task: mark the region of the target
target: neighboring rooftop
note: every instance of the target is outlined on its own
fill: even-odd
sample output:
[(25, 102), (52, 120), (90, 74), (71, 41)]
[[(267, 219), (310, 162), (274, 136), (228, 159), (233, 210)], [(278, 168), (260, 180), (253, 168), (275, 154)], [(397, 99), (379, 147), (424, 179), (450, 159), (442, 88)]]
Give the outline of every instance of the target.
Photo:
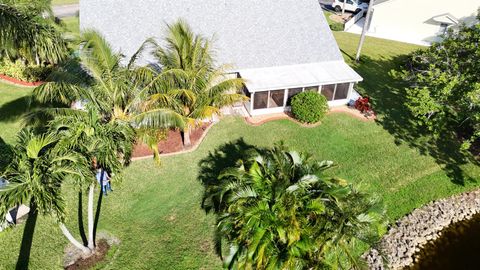
[(235, 70), (243, 69), (333, 61), (344, 61), (324, 16), (318, 0), (204, 0), (200, 1), (186, 0), (101, 0), (82, 0), (80, 4), (80, 23), (81, 29), (95, 28), (105, 35), (109, 42), (127, 56), (131, 56), (147, 37), (153, 37), (159, 38), (165, 33), (166, 23), (171, 23), (181, 18), (187, 21), (195, 31), (207, 37), (214, 37), (213, 47), (217, 49), (217, 58), (220, 63), (232, 64)]

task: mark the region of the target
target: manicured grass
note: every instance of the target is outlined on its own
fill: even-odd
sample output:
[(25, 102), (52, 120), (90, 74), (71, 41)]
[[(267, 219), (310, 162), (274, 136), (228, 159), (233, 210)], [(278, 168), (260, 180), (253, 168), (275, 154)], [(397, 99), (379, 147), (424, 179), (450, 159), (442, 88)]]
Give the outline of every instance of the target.
[(21, 121), (21, 115), (26, 111), (28, 107), (28, 103), (27, 96), (29, 96), (33, 88), (27, 87), (19, 87), (4, 83), (0, 81), (0, 136), (5, 142), (10, 143), (14, 141), (16, 133), (18, 132), (21, 126), (20, 119)]
[(33, 88), (22, 87), (18, 87), (8, 84), (0, 82), (0, 174), (3, 169), (10, 158), (10, 146), (15, 140), (16, 134), (20, 129), (22, 124), (20, 120), (22, 114), (28, 109), (28, 101), (27, 97), (31, 92)]
[(52, 0), (52, 5), (61, 5), (74, 4), (78, 4), (79, 2), (79, 0)]
[[(450, 148), (432, 144), (428, 137), (410, 126), (403, 102), (403, 85), (395, 80), (387, 73), (399, 63), (397, 57), (418, 47), (411, 45), (377, 39), (366, 38), (363, 62), (353, 65), (366, 80), (358, 86), (360, 91), (371, 96), (379, 118), (379, 122), (364, 122), (343, 114), (328, 115), (320, 126), (313, 128), (304, 128), (287, 120), (274, 121), (258, 127), (249, 126), (240, 118), (226, 118), (212, 128), (205, 140), (197, 150), (191, 153), (165, 158), (160, 168), (151, 160), (133, 162), (126, 171), (126, 180), (122, 183), (113, 183), (115, 191), (103, 200), (102, 213), (99, 229), (108, 231), (123, 241), (113, 254), (109, 254), (105, 269), (221, 269), (221, 263), (213, 250), (213, 235), (214, 217), (204, 213), (200, 206), (204, 187), (197, 180), (199, 164), (211, 152), (227, 142), (251, 144), (258, 146), (271, 146), (274, 141), (283, 140), (295, 150), (312, 152), (318, 159), (334, 160), (338, 165), (328, 173), (356, 182), (365, 189), (382, 197), (386, 205), (388, 218), (392, 221), (427, 202), (432, 200), (475, 188), (479, 184), (468, 179), (480, 179), (480, 168), (472, 163), (465, 157), (455, 154), (456, 143), (450, 141)], [(38, 219), (30, 261), (32, 269), (60, 269), (62, 265), (63, 251), (67, 243), (53, 220), (48, 217)], [(19, 249), (23, 226), (0, 234), (0, 269), (11, 269), (15, 264)], [(19, 110), (12, 106), (1, 106), (24, 95), (30, 91), (0, 85), (0, 112), (9, 114)], [(355, 54), (358, 36), (345, 33), (334, 33), (349, 63), (354, 64), (348, 57)], [(68, 226), (76, 233), (76, 217), (77, 193), (66, 186), (69, 215)], [(0, 121), (0, 134), (7, 142), (11, 142), (19, 124)], [(458, 176), (463, 176), (464, 182), (458, 182)], [(4, 129), (11, 129), (5, 136)]]
[(329, 11), (324, 10), (323, 12), (328, 24), (330, 25), (336, 23), (338, 22), (333, 21), (330, 17), (330, 15), (334, 14), (333, 13)]
[(325, 10), (323, 10), (324, 15), (331, 30), (335, 32), (336, 31), (343, 31), (344, 28), (343, 23), (337, 22), (331, 19), (330, 16), (335, 13), (333, 13), (329, 11)]
[(79, 18), (75, 16), (73, 17), (62, 18), (62, 20), (65, 25), (68, 32), (68, 33), (72, 34), (76, 37), (80, 36), (79, 35), (80, 30), (79, 29)]

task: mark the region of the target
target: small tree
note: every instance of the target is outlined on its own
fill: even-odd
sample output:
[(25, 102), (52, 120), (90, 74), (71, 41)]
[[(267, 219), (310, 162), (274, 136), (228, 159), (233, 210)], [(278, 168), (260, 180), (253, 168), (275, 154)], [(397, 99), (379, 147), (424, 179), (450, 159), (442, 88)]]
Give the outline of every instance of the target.
[[(83, 156), (58, 146), (59, 138), (53, 134), (38, 136), (33, 134), (31, 129), (23, 129), (18, 136), (18, 142), (13, 149), (14, 158), (2, 176), (10, 183), (0, 191), (0, 216), (5, 216), (9, 208), (24, 204), (31, 206), (27, 224), (31, 222), (32, 226), (26, 226), (22, 243), (22, 249), (17, 266), (20, 269), (28, 268), (28, 257), (33, 239), (33, 231), (38, 213), (45, 215), (50, 215), (57, 219), (65, 235), (71, 240), (71, 235), (63, 224), (65, 217), (65, 201), (61, 191), (62, 185), (67, 178), (72, 178), (79, 183), (83, 182), (90, 173), (87, 162)], [(88, 254), (88, 249), (74, 241), (73, 243)], [(28, 228), (32, 231), (27, 232)]]
[(216, 67), (210, 42), (199, 35), (195, 35), (187, 24), (183, 21), (179, 21), (172, 25), (168, 25), (168, 31), (165, 41), (167, 45), (163, 47), (158, 45), (154, 54), (164, 69), (163, 73), (169, 77), (167, 88), (159, 88), (156, 94), (152, 95), (151, 102), (160, 108), (170, 108), (183, 117), (185, 122), (183, 129), (184, 145), (190, 147), (190, 131), (204, 120), (220, 113), (221, 108), (238, 102), (247, 100), (247, 97), (239, 93), (245, 82), (240, 78), (227, 78), (226, 73), (226, 66)]
[[(109, 172), (112, 176), (111, 181), (120, 181), (122, 178), (123, 167), (129, 164), (135, 137), (135, 131), (129, 124), (121, 121), (104, 122), (100, 113), (93, 108), (83, 111), (77, 111), (73, 114), (58, 116), (49, 123), (50, 131), (59, 137), (59, 146), (81, 155), (87, 160), (99, 167)], [(95, 188), (97, 181), (95, 177), (89, 177), (83, 181), (75, 183), (80, 192), (80, 196), (84, 189), (88, 186), (88, 205), (87, 209), (88, 217), (88, 239), (86, 247), (89, 249), (82, 249), (83, 252), (94, 253), (95, 251), (96, 227), (98, 220), (94, 220), (93, 205)], [(91, 175), (94, 175), (97, 168), (90, 166)], [(96, 211), (101, 214), (100, 209)], [(80, 220), (77, 222), (84, 222)]]
[(221, 242), (227, 243), (229, 250), (228, 256), (224, 257), (225, 268), (234, 269), (316, 269), (327, 266), (337, 269), (359, 268), (362, 261), (352, 254), (352, 249), (358, 242), (373, 243), (379, 236), (383, 211), (376, 200), (359, 191), (345, 180), (325, 176), (323, 172), (334, 164), (330, 161), (317, 161), (307, 155), (288, 150), (283, 144), (277, 144), (274, 148), (241, 159), (235, 167), (226, 168), (212, 183), (205, 198), (204, 207), (217, 213), (217, 250), (222, 254)]
[(463, 25), (454, 31), (450, 30), (441, 42), (432, 44), (429, 48), (418, 50), (410, 55), (407, 62), (402, 71), (393, 73), (406, 81), (410, 86), (407, 90), (407, 106), (410, 110), (417, 124), (425, 126), (437, 136), (448, 130), (454, 130), (461, 133), (466, 139), (464, 146), (466, 148), (470, 147), (470, 143), (480, 136), (480, 78), (479, 74), (480, 66), (480, 22), (470, 27)]

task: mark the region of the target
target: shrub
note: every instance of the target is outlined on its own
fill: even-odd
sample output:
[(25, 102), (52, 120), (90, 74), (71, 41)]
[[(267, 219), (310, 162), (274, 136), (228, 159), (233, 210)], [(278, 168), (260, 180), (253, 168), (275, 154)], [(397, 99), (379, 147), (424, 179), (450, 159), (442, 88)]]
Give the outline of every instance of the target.
[(329, 25), (331, 30), (334, 31), (344, 31), (344, 25), (342, 23), (338, 23), (334, 22), (336, 23), (332, 23)]
[(48, 67), (34, 65), (24, 64), (22, 61), (18, 60), (14, 62), (5, 59), (0, 62), (0, 74), (6, 75), (13, 78), (23, 81), (30, 82), (34, 82), (44, 80), (50, 74), (52, 70), (52, 66), (46, 66)]
[(354, 106), (357, 110), (358, 110), (363, 113), (367, 113), (371, 111), (371, 105), (369, 99), (369, 97), (360, 97), (355, 101)]
[(314, 92), (304, 92), (296, 95), (292, 98), (291, 106), (294, 117), (300, 121), (306, 123), (315, 123), (319, 121), (324, 117), (328, 110), (328, 104), (326, 98), (322, 95), (318, 93)]

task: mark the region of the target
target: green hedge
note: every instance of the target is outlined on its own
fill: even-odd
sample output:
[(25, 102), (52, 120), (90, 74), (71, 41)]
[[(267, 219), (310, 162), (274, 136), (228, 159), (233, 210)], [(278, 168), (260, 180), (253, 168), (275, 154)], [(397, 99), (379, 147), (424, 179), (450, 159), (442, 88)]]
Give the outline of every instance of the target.
[(13, 78), (23, 81), (30, 82), (35, 82), (45, 80), (52, 71), (51, 65), (46, 67), (42, 66), (24, 64), (22, 61), (18, 60), (16, 62), (12, 62), (8, 60), (4, 59), (4, 60), (0, 61), (0, 74), (6, 75)]
[(331, 30), (334, 31), (344, 31), (344, 24), (336, 22), (334, 22), (329, 25)]
[(307, 123), (314, 123), (318, 122), (325, 116), (328, 111), (328, 103), (325, 97), (319, 93), (313, 92), (304, 92), (296, 95), (292, 98), (291, 105), (292, 112), (295, 118), (302, 122)]

